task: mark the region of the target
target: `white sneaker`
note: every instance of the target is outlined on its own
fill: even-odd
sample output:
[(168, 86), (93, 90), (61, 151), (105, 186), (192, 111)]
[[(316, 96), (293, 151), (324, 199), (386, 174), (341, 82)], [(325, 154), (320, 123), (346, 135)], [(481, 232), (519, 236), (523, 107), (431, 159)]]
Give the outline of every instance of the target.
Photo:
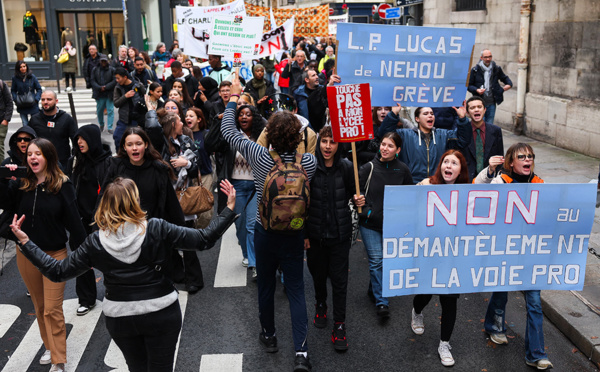
[(451, 347), (449, 343), (450, 342), (440, 341), (439, 348), (438, 346), (438, 351), (441, 361), (442, 365), (447, 366), (452, 366), (456, 363), (455, 362), (450, 351)]
[(247, 267), (248, 265), (248, 259), (246, 258), (245, 257), (242, 261), (242, 266)]
[(547, 359), (541, 359), (535, 362), (530, 362), (526, 360), (526, 364), (529, 366), (535, 367), (539, 370), (544, 370), (548, 369), (553, 368), (553, 366), (551, 362)]
[(495, 343), (496, 344), (500, 345), (504, 344), (508, 344), (508, 340), (505, 334), (503, 333), (490, 333), (489, 336), (491, 341)]
[(414, 333), (418, 335), (422, 335), (424, 332), (424, 317), (422, 313), (420, 314), (416, 314), (413, 307), (412, 312), (411, 327)]
[(57, 364), (52, 364), (52, 366), (50, 370), (50, 372), (66, 372), (64, 363), (59, 363)]
[(43, 365), (47, 365), (51, 363), (51, 352), (48, 350), (46, 350), (39, 360), (39, 364)]
[(253, 268), (252, 269), (252, 278), (255, 282), (257, 279), (257, 271), (255, 267)]

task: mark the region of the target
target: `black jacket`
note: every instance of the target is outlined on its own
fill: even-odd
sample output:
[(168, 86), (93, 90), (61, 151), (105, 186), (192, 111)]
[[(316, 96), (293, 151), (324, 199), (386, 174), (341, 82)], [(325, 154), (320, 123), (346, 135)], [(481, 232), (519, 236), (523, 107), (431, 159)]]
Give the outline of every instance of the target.
[(154, 72), (146, 68), (144, 68), (141, 74), (138, 74), (137, 70), (132, 71), (130, 74), (130, 78), (137, 80), (145, 86), (149, 85), (148, 81), (154, 82), (158, 82), (158, 78)]
[[(257, 104), (259, 99), (264, 98), (258, 96), (258, 90), (252, 86), (252, 81), (255, 79), (251, 79), (248, 83), (244, 88), (244, 93), (250, 94)], [(270, 96), (276, 93), (273, 83), (265, 79), (264, 79), (266, 86), (265, 96)], [(269, 117), (266, 114), (266, 108), (270, 107), (269, 102), (265, 101), (259, 105), (256, 105), (258, 109), (259, 113), (265, 117)]]
[[(128, 124), (133, 120), (139, 121), (139, 117), (141, 114), (137, 112), (139, 104), (144, 103), (144, 96), (146, 92), (144, 87), (139, 81), (132, 81), (132, 83), (126, 86), (117, 84), (115, 88), (113, 97), (114, 101), (114, 106), (119, 109), (118, 112), (118, 119)], [(133, 89), (136, 91), (133, 97), (128, 98), (124, 94)]]
[[(188, 90), (189, 97), (194, 97), (198, 89), (198, 82), (195, 77), (191, 73), (183, 78)], [(178, 79), (171, 75), (163, 82), (163, 99), (167, 101), (169, 93), (173, 86), (173, 83)]]
[(3, 166), (7, 164), (25, 165), (25, 157), (18, 148), (16, 140), (19, 133), (26, 133), (35, 138), (37, 137), (35, 131), (29, 126), (24, 126), (18, 128), (15, 133), (12, 134), (9, 140), (9, 144), (8, 157), (3, 160), (1, 164)]
[[(90, 82), (93, 92), (92, 98), (96, 99), (101, 98), (108, 98), (113, 101), (114, 90), (117, 84), (115, 77), (115, 71), (114, 67), (110, 66), (104, 68), (100, 65), (92, 71)], [(102, 87), (106, 87), (104, 91), (100, 91)]]
[(156, 160), (152, 161), (146, 161), (140, 166), (136, 166), (131, 164), (128, 157), (113, 157), (104, 181), (99, 198), (101, 198), (107, 185), (117, 177), (126, 177), (132, 179), (138, 187), (140, 196), (140, 203), (143, 210), (147, 212), (148, 218), (156, 217), (164, 219), (171, 223), (178, 225), (183, 226), (185, 222), (185, 218), (169, 177), (169, 170), (168, 166)]
[(361, 216), (359, 223), (363, 226), (376, 231), (382, 231), (383, 223), (384, 195), (385, 185), (413, 185), (413, 180), (409, 169), (404, 163), (397, 159), (387, 162), (381, 162), (378, 157), (362, 166), (359, 171), (359, 179), (361, 195), (365, 194), (367, 180), (371, 171), (371, 164), (373, 164), (373, 169), (368, 192), (366, 196), (366, 204), (363, 208), (363, 213)]
[(100, 60), (101, 54), (97, 53), (95, 58), (92, 58), (91, 55), (86, 58), (84, 63), (83, 70), (83, 75), (86, 82), (86, 88), (90, 88), (92, 87), (91, 80), (92, 73), (94, 69), (95, 68), (99, 66), (100, 66)]
[(352, 234), (352, 222), (350, 209), (348, 203), (354, 193), (354, 178), (353, 165), (346, 159), (342, 158), (342, 151), (340, 146), (334, 157), (334, 162), (331, 168), (326, 168), (319, 144), (316, 148), (317, 169), (310, 183), (310, 203), (307, 224), (305, 231), (310, 239), (338, 239), (342, 241), (350, 239)]
[(71, 153), (71, 144), (74, 148), (76, 145), (74, 138), (75, 134), (78, 128), (74, 120), (69, 114), (62, 110), (58, 110), (54, 116), (46, 116), (43, 111), (39, 112), (30, 119), (29, 124), (35, 131), (38, 137), (50, 140), (56, 148), (61, 166), (65, 168)]
[[(503, 96), (504, 90), (497, 81), (501, 81), (506, 85), (514, 86), (509, 77), (503, 72), (502, 68), (492, 61), (492, 72), (490, 78), (490, 88), (496, 104), (501, 104), (503, 101)], [(469, 81), (468, 90), (470, 92), (475, 96), (482, 96), (476, 92), (479, 89), (485, 84), (484, 71), (478, 64), (471, 69)]]
[(70, 158), (66, 169), (66, 173), (74, 184), (76, 191), (78, 210), (87, 232), (92, 232), (89, 224), (93, 221), (93, 217), (100, 192), (101, 187), (110, 164), (112, 154), (109, 146), (101, 142), (101, 135), (99, 127), (94, 124), (90, 124), (81, 127), (75, 134), (75, 138), (82, 137), (86, 142), (88, 146), (88, 153), (82, 154), (77, 146), (75, 150), (75, 155)]
[[(301, 85), (305, 83), (302, 78), (302, 74), (304, 69), (300, 67), (296, 61), (291, 62), (293, 63), (288, 63), (286, 67), (283, 70), (281, 76), (283, 78), (290, 78), (289, 83), (290, 91), (293, 92)], [(304, 68), (306, 67), (307, 61), (304, 62)]]
[(13, 100), (11, 92), (7, 85), (5, 81), (0, 80), (0, 122), (4, 120), (10, 122), (13, 112)]
[(147, 225), (140, 256), (136, 262), (129, 264), (119, 261), (108, 253), (101, 244), (98, 231), (91, 234), (80, 247), (63, 260), (59, 261), (43, 253), (31, 240), (20, 248), (21, 252), (41, 271), (43, 275), (56, 282), (62, 282), (81, 275), (93, 267), (103, 272), (107, 299), (115, 301), (134, 301), (158, 298), (167, 295), (175, 290), (171, 281), (164, 274), (162, 268), (168, 266), (173, 248), (193, 250), (203, 250), (211, 248), (219, 238), (229, 227), (235, 219), (235, 214), (227, 208), (205, 229), (195, 229), (176, 226), (160, 219), (150, 219)]
[(86, 236), (77, 208), (75, 192), (72, 182), (68, 180), (64, 182), (58, 193), (54, 194), (47, 190), (45, 183), (41, 183), (32, 191), (20, 190), (21, 180), (10, 180), (2, 179), (0, 183), (0, 208), (12, 211), (19, 216), (25, 215), (26, 217), (21, 228), (29, 237), (34, 242), (45, 251), (56, 251), (65, 248), (68, 240), (71, 249), (75, 249), (82, 243)]

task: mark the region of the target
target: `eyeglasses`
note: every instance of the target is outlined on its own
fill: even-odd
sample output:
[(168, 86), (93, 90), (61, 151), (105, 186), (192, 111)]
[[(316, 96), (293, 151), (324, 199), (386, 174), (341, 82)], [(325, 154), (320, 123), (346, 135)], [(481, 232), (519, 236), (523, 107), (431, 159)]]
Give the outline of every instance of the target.
[(535, 155), (533, 154), (529, 154), (525, 155), (523, 154), (519, 154), (521, 155), (517, 155), (517, 159), (522, 161), (526, 159), (534, 160), (535, 159)]
[(171, 106), (167, 107), (164, 107), (166, 111), (178, 111), (178, 108), (175, 106)]
[(16, 141), (17, 143), (20, 142), (27, 142), (27, 143), (31, 141), (31, 138), (25, 137), (17, 137)]

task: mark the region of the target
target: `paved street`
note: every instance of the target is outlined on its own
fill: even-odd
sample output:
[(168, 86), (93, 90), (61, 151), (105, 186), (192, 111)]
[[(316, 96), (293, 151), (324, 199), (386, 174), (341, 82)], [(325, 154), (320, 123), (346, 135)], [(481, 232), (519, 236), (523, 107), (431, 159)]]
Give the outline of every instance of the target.
[[(280, 351), (275, 354), (265, 354), (258, 341), (259, 326), (257, 310), (256, 285), (250, 278), (250, 272), (241, 265), (242, 254), (231, 229), (213, 250), (198, 253), (204, 270), (205, 289), (190, 297), (182, 290), (180, 296), (184, 319), (175, 370), (192, 372), (203, 371), (288, 371), (292, 369), (293, 349), (288, 305), (285, 293), (280, 286), (276, 294), (276, 321)], [(367, 259), (363, 245), (359, 240), (351, 249), (347, 320), (350, 349), (344, 354), (333, 351), (330, 339), (330, 327), (320, 330), (309, 324), (309, 354), (315, 371), (410, 371), (421, 370), (442, 371), (447, 369), (440, 364), (438, 354), (440, 308), (436, 296), (424, 311), (426, 331), (422, 336), (415, 336), (410, 329), (410, 314), (413, 296), (392, 298), (390, 302), (391, 316), (387, 322), (380, 323), (375, 314), (375, 308), (366, 295), (369, 277)], [(509, 297), (507, 314), (509, 346), (498, 346), (490, 342), (483, 330), (483, 318), (489, 297), (487, 293), (461, 295), (458, 305), (458, 317), (451, 343), (457, 371), (533, 371), (524, 362), (525, 306), (521, 292), (512, 292)], [(47, 371), (50, 367), (38, 365), (38, 360), (43, 351), (31, 301), (25, 295), (26, 290), (17, 270), (13, 244), (4, 255), (4, 272), (0, 279), (0, 372)], [(127, 371), (126, 367), (105, 329), (100, 300), (95, 310), (83, 317), (74, 316), (77, 305), (74, 281), (69, 281), (65, 294), (65, 313), (68, 325), (68, 371)], [(546, 349), (556, 371), (595, 371), (599, 370), (546, 318), (544, 325)], [(549, 182), (562, 182), (556, 168), (574, 166), (550, 157), (556, 153), (551, 146), (505, 132), (505, 148), (519, 140), (533, 144), (540, 163), (536, 171)], [(95, 122), (95, 106), (90, 93), (76, 92), (79, 125)], [(306, 295), (309, 318), (312, 324), (314, 291), (309, 273), (305, 270)], [(598, 162), (586, 157), (589, 173), (583, 171), (578, 182), (587, 182), (597, 174)], [(102, 275), (97, 272), (99, 299), (103, 298)], [(60, 95), (59, 106), (69, 112), (66, 96)], [(18, 115), (11, 123), (10, 132), (17, 128)], [(102, 137), (111, 143), (111, 136), (105, 132)]]

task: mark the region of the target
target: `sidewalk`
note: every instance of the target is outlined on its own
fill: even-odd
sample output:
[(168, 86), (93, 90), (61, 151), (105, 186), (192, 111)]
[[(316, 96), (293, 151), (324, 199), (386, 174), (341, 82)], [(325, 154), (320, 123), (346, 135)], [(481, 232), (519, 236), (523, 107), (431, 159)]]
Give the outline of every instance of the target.
[[(542, 300), (544, 313), (577, 347), (585, 355), (596, 363), (600, 363), (600, 258), (588, 253), (586, 269), (585, 285), (583, 291), (542, 291)], [(566, 150), (522, 136), (517, 136), (507, 131), (503, 131), (505, 151), (512, 143), (521, 142), (529, 143), (536, 153), (535, 172), (547, 183), (586, 183), (597, 179), (600, 160)], [(600, 209), (596, 209), (594, 224), (588, 247), (600, 252)]]

